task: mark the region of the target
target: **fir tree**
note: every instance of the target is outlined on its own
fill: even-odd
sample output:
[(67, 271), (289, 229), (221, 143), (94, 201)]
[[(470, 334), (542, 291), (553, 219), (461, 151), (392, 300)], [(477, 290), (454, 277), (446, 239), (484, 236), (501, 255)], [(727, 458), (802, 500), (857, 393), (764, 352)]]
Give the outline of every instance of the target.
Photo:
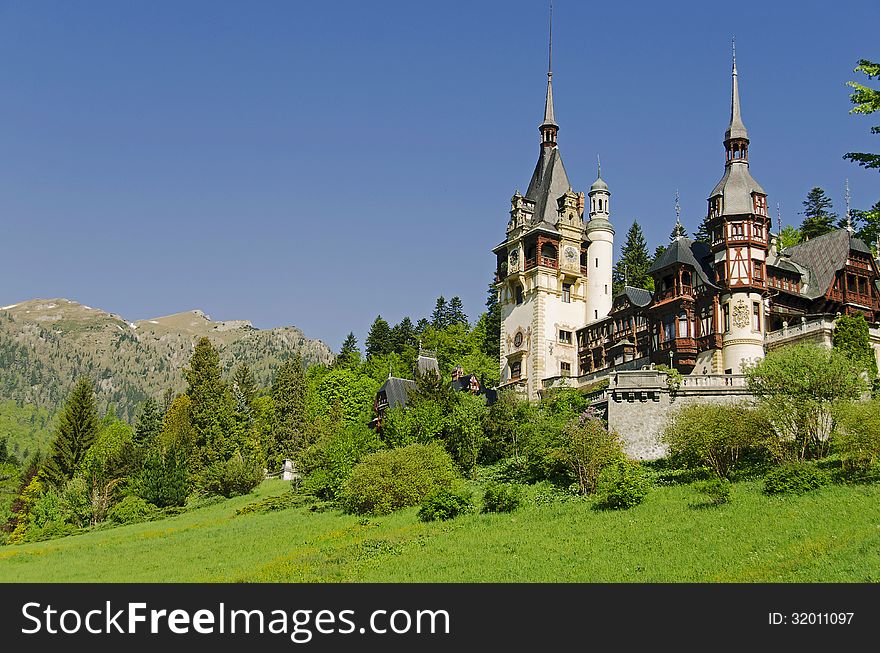
[(694, 241), (704, 243), (708, 246), (711, 242), (711, 236), (708, 227), (709, 218), (708, 214), (703, 219), (694, 235)]
[(162, 425), (162, 415), (155, 400), (148, 398), (142, 405), (138, 417), (134, 435), (134, 441), (141, 446), (148, 445), (154, 441), (161, 431)]
[(171, 406), (175, 398), (175, 394), (171, 387), (166, 388), (163, 394), (162, 405), (162, 411), (163, 415), (167, 413)]
[(416, 324), (415, 330), (417, 338), (421, 338), (429, 327), (430, 325), (429, 321), (425, 318), (420, 318)]
[(501, 320), (501, 309), (498, 299), (498, 291), (494, 284), (489, 283), (486, 304), (486, 314), (484, 339), (482, 345), (483, 352), (494, 360), (498, 360), (500, 356)]
[(627, 234), (627, 238), (622, 250), (620, 258), (614, 268), (613, 275), (613, 294), (617, 295), (625, 285), (641, 288), (648, 288), (650, 284), (650, 277), (647, 273), (651, 263), (648, 252), (645, 238), (641, 228), (637, 221), (634, 221)]
[(680, 222), (676, 222), (671, 232), (668, 240), (673, 241), (679, 237), (688, 237), (688, 233), (684, 227)]
[(799, 230), (804, 240), (809, 240), (834, 230), (834, 222), (837, 218), (837, 214), (832, 212), (832, 201), (821, 187), (813, 187), (803, 203), (804, 209), (802, 213), (804, 219)]
[(454, 296), (449, 302), (447, 309), (447, 326), (455, 324), (459, 324), (468, 325), (468, 319), (463, 309), (463, 305), (461, 300), (458, 296)]
[(284, 458), (290, 458), (301, 448), (305, 423), (306, 387), (302, 360), (298, 355), (286, 360), (276, 373), (271, 390), (275, 414), (275, 444), (270, 448), (269, 455), (271, 464), (278, 466)]
[(50, 455), (43, 471), (47, 482), (60, 489), (66, 481), (72, 479), (84, 456), (95, 440), (99, 429), (99, 423), (92, 382), (86, 378), (80, 378), (69, 396), (59, 420), (55, 439), (52, 444)]
[(404, 317), (399, 324), (394, 327), (391, 331), (391, 336), (392, 350), (397, 353), (402, 355), (407, 348), (415, 348), (419, 344), (414, 325), (409, 317)]
[(442, 295), (437, 299), (431, 319), (431, 325), (436, 328), (441, 329), (449, 325), (449, 316), (446, 299)]
[(347, 336), (343, 343), (334, 365), (336, 367), (355, 367), (360, 361), (360, 351), (357, 344), (357, 339), (351, 331)]
[(253, 374), (247, 363), (242, 362), (236, 368), (232, 377), (232, 388), (240, 394), (242, 400), (250, 407), (257, 395), (257, 385)]
[(206, 465), (219, 460), (227, 460), (237, 448), (231, 438), (232, 398), (229, 388), (222, 378), (220, 369), (219, 354), (207, 337), (202, 337), (196, 344), (189, 366), (183, 371), (188, 384), (187, 395), (191, 401), (191, 416), (196, 438), (196, 445), (201, 462)]
[(392, 349), (391, 329), (387, 321), (379, 315), (374, 321), (368, 334), (365, 342), (367, 358), (384, 355), (391, 353)]

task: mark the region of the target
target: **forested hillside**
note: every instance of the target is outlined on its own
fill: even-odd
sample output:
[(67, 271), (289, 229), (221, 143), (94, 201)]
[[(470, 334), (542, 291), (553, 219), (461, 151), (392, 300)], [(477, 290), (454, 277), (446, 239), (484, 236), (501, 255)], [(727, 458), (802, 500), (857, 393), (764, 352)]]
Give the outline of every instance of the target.
[(218, 349), (224, 371), (230, 371), (234, 361), (247, 363), (260, 383), (267, 385), (282, 360), (299, 353), (306, 365), (331, 362), (334, 354), (322, 341), (307, 339), (300, 330), (292, 326), (266, 330), (256, 329), (247, 321), (215, 322), (199, 310), (131, 323), (119, 316), (65, 299), (27, 301), (0, 309), (0, 400), (11, 400), (19, 404), (29, 404), (52, 413), (58, 408), (79, 376), (87, 376), (96, 382), (98, 405), (102, 411), (112, 403), (121, 417), (132, 419), (138, 405), (149, 397), (159, 399), (167, 389), (182, 391), (184, 387), (182, 370), (192, 354), (194, 342), (206, 335)]

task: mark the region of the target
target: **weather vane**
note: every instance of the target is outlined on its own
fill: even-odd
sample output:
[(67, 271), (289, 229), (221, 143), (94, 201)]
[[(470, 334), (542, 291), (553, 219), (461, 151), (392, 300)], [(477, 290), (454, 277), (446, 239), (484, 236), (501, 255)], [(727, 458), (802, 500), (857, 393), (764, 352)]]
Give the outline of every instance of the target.
[(846, 229), (852, 234), (854, 230), (852, 225), (850, 205), (850, 191), (848, 181), (846, 178), (845, 183), (845, 193), (846, 215), (846, 222), (847, 224)]

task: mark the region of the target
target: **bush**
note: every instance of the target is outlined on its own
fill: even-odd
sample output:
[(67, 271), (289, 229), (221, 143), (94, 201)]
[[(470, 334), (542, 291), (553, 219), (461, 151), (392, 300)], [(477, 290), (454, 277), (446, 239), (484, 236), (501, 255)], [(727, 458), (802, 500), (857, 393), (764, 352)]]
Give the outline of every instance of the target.
[(178, 449), (171, 447), (164, 451), (157, 446), (148, 452), (144, 460), (141, 472), (136, 482), (137, 494), (147, 502), (161, 508), (184, 505), (191, 488), (184, 456)]
[(492, 483), (486, 486), (483, 497), (483, 512), (490, 512), (501, 513), (512, 512), (521, 507), (523, 500), (522, 489), (520, 485)]
[(589, 408), (578, 417), (568, 422), (563, 429), (553, 450), (553, 454), (556, 459), (563, 461), (573, 474), (581, 494), (586, 494), (595, 491), (602, 470), (624, 459), (623, 444), (617, 433), (609, 432), (604, 422)]
[(650, 482), (641, 467), (637, 462), (625, 460), (608, 467), (602, 471), (599, 477), (596, 491), (597, 499), (596, 507), (600, 509), (626, 509), (641, 503), (647, 495), (650, 487)]
[(263, 514), (283, 510), (309, 502), (310, 498), (295, 494), (291, 491), (284, 494), (275, 496), (270, 496), (245, 506), (236, 510), (235, 515), (238, 516), (256, 513)]
[(423, 500), (418, 515), (419, 519), (426, 522), (438, 520), (448, 520), (473, 511), (472, 494), (468, 491), (454, 491), (446, 488), (442, 488), (435, 491)]
[(212, 464), (205, 469), (201, 485), (202, 489), (209, 494), (221, 495), (227, 498), (250, 493), (263, 479), (263, 472), (259, 464), (242, 456), (239, 450), (230, 458), (224, 462), (219, 461)]
[(668, 445), (670, 456), (679, 460), (686, 467), (693, 469), (709, 466), (718, 477), (728, 478), (736, 467), (743, 450), (758, 443), (758, 434), (767, 431), (754, 410), (742, 405), (695, 404), (683, 408), (671, 417), (661, 439)]
[(695, 485), (696, 489), (701, 493), (707, 496), (708, 502), (713, 505), (721, 505), (730, 502), (731, 492), (731, 482), (725, 478), (718, 477), (707, 481), (700, 482)]
[(303, 490), (325, 500), (334, 500), (340, 496), (351, 472), (357, 462), (366, 455), (381, 448), (381, 442), (375, 432), (364, 425), (356, 423), (331, 430), (305, 451), (299, 462), (304, 475)]
[(156, 516), (158, 511), (157, 508), (140, 497), (135, 495), (131, 495), (124, 498), (119, 502), (110, 508), (107, 514), (107, 519), (118, 524), (128, 524), (148, 521)]
[(844, 472), (858, 476), (870, 469), (880, 458), (880, 399), (867, 402), (842, 404), (838, 409), (838, 417), (841, 428), (835, 435), (833, 441), (834, 448), (840, 455)]
[(769, 495), (788, 494), (802, 494), (819, 488), (828, 482), (827, 475), (814, 464), (806, 462), (793, 462), (780, 465), (766, 475), (764, 483), (764, 493)]
[(347, 511), (362, 514), (387, 514), (402, 507), (418, 505), (429, 495), (440, 488), (449, 488), (457, 477), (454, 464), (448, 453), (439, 445), (432, 443), (427, 445), (415, 444), (400, 448), (376, 452), (365, 457), (354, 467), (343, 492), (343, 506)]

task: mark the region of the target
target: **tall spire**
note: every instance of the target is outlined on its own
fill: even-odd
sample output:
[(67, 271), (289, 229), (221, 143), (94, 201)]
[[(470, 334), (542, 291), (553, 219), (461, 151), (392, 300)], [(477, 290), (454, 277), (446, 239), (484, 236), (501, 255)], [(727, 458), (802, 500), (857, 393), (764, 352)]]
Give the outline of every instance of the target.
[(547, 89), (545, 103), (544, 119), (539, 128), (542, 135), (542, 146), (552, 146), (556, 145), (556, 136), (559, 127), (555, 120), (552, 85), (552, 0), (549, 6), (549, 23)]
[(852, 224), (850, 204), (850, 199), (851, 199), (849, 186), (847, 178), (845, 181), (845, 194), (846, 216), (846, 229), (851, 235), (855, 232)]
[(680, 220), (680, 214), (681, 212), (679, 191), (676, 188), (674, 209), (676, 214), (676, 222), (670, 237), (672, 241), (678, 240), (685, 236), (686, 232)]
[(736, 139), (741, 139), (748, 140), (748, 133), (742, 121), (738, 85), (738, 76), (736, 64), (736, 58), (735, 39), (732, 45), (732, 85), (731, 108), (731, 115), (730, 124), (725, 134), (725, 141)]

